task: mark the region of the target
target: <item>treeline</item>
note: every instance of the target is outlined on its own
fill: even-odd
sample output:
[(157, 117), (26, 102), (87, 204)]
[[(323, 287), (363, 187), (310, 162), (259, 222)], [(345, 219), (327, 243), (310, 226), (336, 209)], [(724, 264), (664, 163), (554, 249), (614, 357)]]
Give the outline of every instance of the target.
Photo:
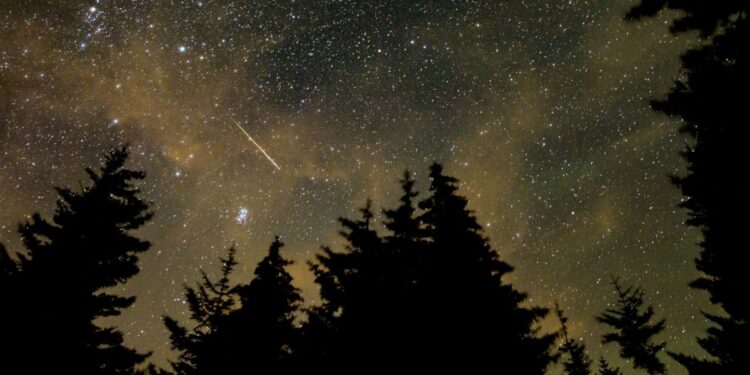
[[(0, 317), (3, 327), (3, 373), (131, 374), (135, 373), (220, 374), (306, 370), (342, 373), (351, 369), (432, 371), (454, 367), (470, 374), (495, 369), (516, 374), (542, 374), (560, 359), (569, 374), (592, 374), (592, 362), (581, 340), (568, 336), (567, 319), (560, 308), (555, 309), (562, 326), (559, 332), (541, 333), (537, 324), (549, 314), (548, 308), (523, 306), (528, 296), (502, 280), (512, 269), (491, 246), (463, 196), (458, 193), (458, 180), (445, 174), (439, 164), (430, 166), (428, 194), (421, 198), (408, 171), (401, 180), (402, 193), (397, 207), (382, 211), (384, 234), (375, 229), (374, 214), (369, 200), (356, 219), (340, 219), (344, 249), (325, 248), (309, 263), (320, 291), (321, 303), (306, 308), (285, 267), (291, 263), (282, 255), (283, 242), (276, 237), (247, 285), (231, 282), (236, 265), (234, 246), (221, 261), (221, 276), (214, 280), (201, 270), (197, 285), (185, 288), (185, 298), (191, 314), (187, 323), (164, 317), (172, 345), (179, 358), (166, 370), (142, 366), (148, 355), (126, 347), (118, 328), (97, 326), (96, 319), (121, 314), (135, 299), (112, 294), (112, 287), (121, 285), (138, 272), (138, 255), (151, 246), (131, 233), (152, 218), (148, 203), (141, 199), (137, 184), (146, 174), (126, 168), (127, 147), (112, 149), (99, 169), (86, 168), (91, 183), (77, 191), (57, 187), (59, 198), (51, 220), (36, 214), (18, 227), (25, 248), (15, 259), (0, 247), (0, 297), (4, 302)], [(653, 322), (653, 307), (644, 307), (643, 290), (624, 286), (612, 279), (618, 299), (613, 308), (602, 313), (596, 320), (613, 328), (602, 340), (620, 345), (622, 357), (651, 374), (665, 373), (664, 364), (658, 356), (665, 345), (652, 340), (664, 327), (664, 320)], [(601, 358), (597, 374), (619, 374)]]

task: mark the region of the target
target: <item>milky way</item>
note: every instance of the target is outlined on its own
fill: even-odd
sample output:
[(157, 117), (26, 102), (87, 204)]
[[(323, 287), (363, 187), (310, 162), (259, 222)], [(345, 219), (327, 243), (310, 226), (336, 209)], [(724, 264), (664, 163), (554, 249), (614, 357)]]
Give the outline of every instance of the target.
[[(77, 186), (86, 165), (97, 165), (106, 150), (125, 141), (132, 146), (132, 166), (146, 170), (145, 197), (154, 202), (155, 218), (139, 235), (155, 244), (141, 259), (142, 271), (122, 289), (139, 297), (134, 307), (110, 323), (122, 327), (129, 345), (154, 352), (153, 360), (161, 364), (171, 357), (161, 315), (187, 316), (182, 284), (197, 281), (199, 267), (216, 274), (217, 260), (234, 241), (242, 264), (236, 279), (245, 282), (276, 233), (284, 238), (286, 254), (297, 262), (290, 268), (309, 303), (315, 303), (316, 291), (305, 262), (324, 244), (338, 244), (336, 217), (353, 215), (369, 196), (381, 208), (397, 204), (398, 179), (405, 168), (414, 171), (423, 192), (428, 164), (437, 160), (462, 181), (461, 188), (501, 256), (517, 268), (509, 280), (530, 295), (532, 304), (550, 305), (557, 300), (571, 317), (572, 334), (584, 338), (593, 354), (616, 358), (616, 349), (598, 344), (603, 330), (592, 318), (614, 299), (608, 282), (610, 273), (643, 286), (668, 325), (663, 335), (672, 351), (699, 352), (693, 338), (706, 328), (699, 310), (708, 307), (706, 295), (688, 289), (687, 283), (697, 276), (692, 261), (697, 254), (698, 232), (681, 225), (686, 213), (676, 207), (682, 197), (667, 176), (685, 171), (679, 152), (685, 144), (675, 121), (650, 111), (647, 100), (662, 95), (679, 75), (679, 54), (696, 40), (669, 36), (664, 17), (633, 24), (621, 20), (633, 0), (591, 0), (279, 1), (4, 1), (0, 7), (0, 210), (0, 241), (16, 251), (21, 248), (15, 225), (36, 210), (48, 215), (54, 206), (54, 185)], [(283, 168), (275, 169), (227, 119), (236, 118)], [(670, 370), (684, 371), (669, 359)]]

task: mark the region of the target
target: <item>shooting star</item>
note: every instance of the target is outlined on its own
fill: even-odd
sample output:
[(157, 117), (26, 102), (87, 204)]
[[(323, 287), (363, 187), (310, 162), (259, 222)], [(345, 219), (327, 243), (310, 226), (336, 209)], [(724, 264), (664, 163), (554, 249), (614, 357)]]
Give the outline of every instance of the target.
[(280, 171), (281, 169), (278, 164), (274, 161), (264, 149), (260, 146), (240, 124), (240, 123), (233, 119), (232, 117), (231, 119), (235, 124), (248, 138), (258, 149), (273, 165), (274, 167)]

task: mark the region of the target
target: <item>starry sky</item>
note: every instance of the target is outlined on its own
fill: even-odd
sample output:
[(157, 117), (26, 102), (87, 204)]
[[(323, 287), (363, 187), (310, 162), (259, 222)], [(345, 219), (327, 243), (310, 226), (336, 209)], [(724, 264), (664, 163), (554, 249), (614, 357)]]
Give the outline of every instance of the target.
[[(296, 262), (290, 269), (309, 304), (316, 302), (316, 291), (305, 262), (324, 244), (338, 244), (336, 217), (353, 215), (369, 196), (378, 208), (396, 206), (402, 170), (413, 170), (424, 192), (428, 165), (436, 160), (461, 181), (461, 189), (501, 256), (517, 268), (508, 280), (531, 296), (530, 303), (550, 306), (557, 300), (571, 318), (572, 335), (583, 337), (595, 359), (601, 352), (618, 364), (616, 348), (598, 344), (603, 330), (592, 318), (614, 300), (609, 274), (644, 287), (659, 316), (668, 318), (664, 338), (670, 350), (698, 353), (694, 338), (706, 328), (699, 310), (708, 308), (707, 296), (685, 286), (698, 275), (693, 266), (699, 233), (681, 224), (686, 213), (676, 207), (682, 197), (667, 176), (685, 171), (679, 153), (685, 142), (676, 121), (651, 111), (647, 100), (664, 94), (679, 75), (679, 53), (699, 41), (692, 35), (676, 38), (668, 33), (669, 14), (639, 23), (626, 23), (622, 17), (635, 0), (444, 0), (422, 1), (311, 0), (200, 1), (92, 0), (40, 1), (0, 1), (0, 241), (13, 250), (21, 249), (16, 224), (35, 211), (51, 214), (57, 185), (74, 186), (85, 179), (84, 166), (100, 164), (103, 152), (126, 141), (132, 148), (131, 166), (148, 171), (143, 196), (153, 202), (156, 218), (137, 234), (154, 245), (141, 259), (142, 271), (121, 290), (139, 296), (135, 305), (118, 318), (104, 323), (120, 325), (130, 346), (155, 351), (152, 360), (162, 365), (171, 357), (161, 315), (188, 316), (182, 298), (183, 284), (197, 281), (199, 267), (216, 275), (218, 259), (234, 241), (242, 263), (235, 280), (246, 282), (276, 233), (286, 242), (285, 254)], [(277, 170), (232, 122), (237, 120), (280, 166)], [(673, 361), (665, 359), (675, 374), (685, 373)]]

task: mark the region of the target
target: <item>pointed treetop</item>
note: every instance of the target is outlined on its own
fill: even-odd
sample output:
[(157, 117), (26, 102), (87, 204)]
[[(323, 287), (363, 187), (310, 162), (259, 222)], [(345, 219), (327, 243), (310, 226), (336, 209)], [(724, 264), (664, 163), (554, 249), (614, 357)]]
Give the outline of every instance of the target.
[(408, 240), (414, 240), (419, 236), (420, 228), (420, 224), (415, 216), (416, 208), (413, 200), (418, 196), (418, 192), (414, 190), (415, 181), (412, 177), (410, 172), (406, 170), (401, 180), (400, 180), (403, 193), (400, 199), (400, 205), (395, 209), (385, 209), (382, 211), (385, 218), (384, 225), (388, 230), (392, 232), (391, 239)]
[(229, 248), (227, 252), (227, 257), (225, 258), (220, 257), (222, 275), (220, 281), (219, 279), (219, 284), (228, 287), (229, 285), (229, 279), (230, 275), (238, 263), (236, 259), (236, 248), (234, 243)]
[(280, 271), (279, 268), (283, 269), (286, 266), (292, 264), (292, 262), (282, 256), (280, 252), (282, 247), (285, 245), (277, 234), (269, 247), (268, 254), (259, 263), (254, 272), (256, 279), (264, 278), (269, 276), (276, 277), (280, 276), (279, 272), (284, 273), (287, 271)]
[(269, 249), (269, 255), (274, 256), (279, 256), (280, 254), (280, 250), (284, 245), (284, 243), (279, 239), (281, 238), (277, 235), (276, 235)]
[(402, 178), (400, 181), (401, 186), (404, 193), (400, 199), (401, 204), (402, 202), (402, 207), (408, 207), (412, 206), (413, 197), (414, 198), (418, 196), (418, 192), (414, 190), (415, 181), (412, 176), (411, 172), (409, 170), (405, 170)]
[(556, 301), (554, 307), (557, 318), (560, 322), (561, 326), (560, 334), (563, 340), (560, 351), (565, 357), (563, 364), (565, 370), (568, 375), (589, 375), (592, 361), (586, 353), (586, 348), (582, 341), (571, 339), (569, 335), (567, 323), (568, 319)]
[(364, 230), (365, 229), (369, 229), (370, 225), (370, 223), (374, 215), (373, 216), (372, 207), (372, 199), (368, 198), (364, 207), (359, 209), (362, 215), (362, 221)]
[(664, 364), (658, 357), (658, 353), (662, 351), (666, 345), (664, 342), (654, 343), (654, 337), (663, 331), (665, 324), (665, 318), (651, 324), (655, 309), (650, 305), (644, 308), (645, 291), (639, 287), (625, 287), (621, 285), (618, 278), (612, 276), (612, 284), (618, 297), (615, 307), (607, 309), (595, 318), (598, 322), (612, 327), (614, 331), (603, 335), (602, 343), (617, 343), (620, 347), (620, 356), (625, 359), (632, 359), (635, 368), (645, 370), (650, 374), (663, 374), (667, 371)]
[(443, 174), (443, 168), (441, 164), (437, 163), (433, 163), (430, 167), (430, 173), (429, 175), (431, 183), (430, 190), (445, 190), (445, 193), (451, 194), (458, 189), (456, 185), (458, 181), (455, 177), (449, 176)]
[(342, 237), (348, 239), (349, 244), (348, 251), (365, 251), (380, 243), (381, 240), (376, 230), (371, 227), (371, 222), (374, 215), (372, 211), (372, 203), (371, 199), (367, 199), (365, 206), (359, 209), (362, 218), (354, 220), (342, 217), (338, 219), (343, 228), (339, 233)]

